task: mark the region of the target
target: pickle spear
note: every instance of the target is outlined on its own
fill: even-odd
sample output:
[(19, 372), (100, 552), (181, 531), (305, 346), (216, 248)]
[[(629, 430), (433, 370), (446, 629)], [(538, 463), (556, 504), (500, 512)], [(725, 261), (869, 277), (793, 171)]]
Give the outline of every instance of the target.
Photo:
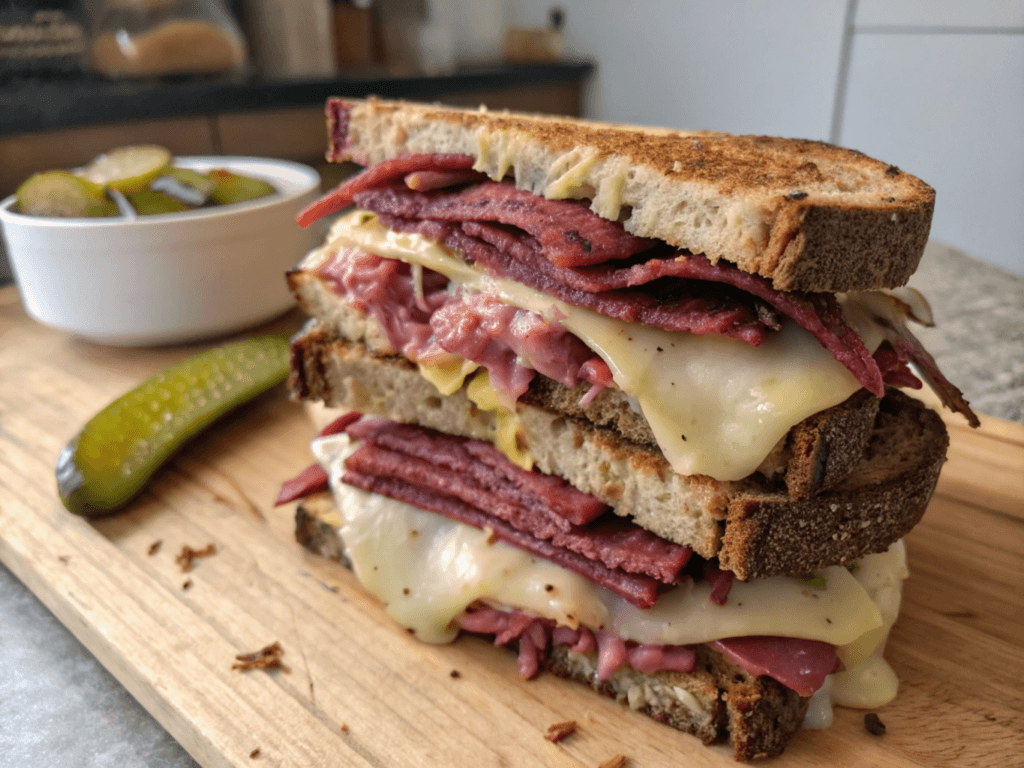
[(224, 414), (285, 380), (288, 371), (289, 349), (287, 340), (278, 336), (263, 336), (208, 350), (167, 369), (111, 403), (89, 421), (61, 452), (55, 468), (58, 492), (63, 503), (74, 514), (94, 516), (118, 510), (139, 493), (153, 474), (180, 446)]

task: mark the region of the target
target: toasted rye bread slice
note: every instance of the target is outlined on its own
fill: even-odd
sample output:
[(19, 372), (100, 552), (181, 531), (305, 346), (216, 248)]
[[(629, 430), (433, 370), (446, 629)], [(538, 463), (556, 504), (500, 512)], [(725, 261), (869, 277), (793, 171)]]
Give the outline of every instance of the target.
[[(731, 742), (737, 759), (744, 760), (779, 755), (802, 722), (809, 701), (770, 678), (753, 676), (707, 646), (699, 646), (697, 664), (692, 673), (666, 671), (644, 674), (627, 666), (619, 669), (607, 682), (597, 681), (597, 656), (572, 653), (565, 646), (548, 647), (545, 667), (553, 673), (593, 687), (597, 691), (679, 730), (695, 735), (706, 744)], [(338, 530), (341, 519), (331, 493), (319, 493), (302, 499), (296, 511), (296, 541), (311, 551), (349, 566)]]
[[(844, 478), (859, 460), (869, 439), (878, 408), (878, 400), (862, 389), (846, 401), (809, 418), (794, 427), (775, 447), (757, 469), (771, 486), (784, 489), (792, 499), (807, 498), (832, 487)], [(586, 407), (579, 406), (588, 385), (569, 388), (538, 374), (520, 402), (585, 423), (613, 430), (631, 443), (658, 451), (657, 442), (646, 419), (621, 391), (614, 388), (605, 389)], [(395, 353), (378, 321), (365, 317), (334, 292), (321, 276), (301, 270), (294, 270), (288, 273), (288, 282), (302, 309), (319, 320), (327, 339), (333, 332), (345, 340), (364, 344), (372, 355), (389, 356)]]
[(517, 187), (551, 198), (589, 199), (596, 214), (623, 223), (627, 231), (736, 264), (740, 269), (769, 278), (777, 289), (789, 291), (842, 291), (892, 287), (904, 285), (917, 266), (929, 234), (935, 190), (917, 178), (858, 152), (814, 141), (614, 125), (563, 118), (467, 110), (372, 99), (362, 101), (328, 100), (329, 160), (351, 160), (366, 165), (409, 153), (462, 153), (476, 157), (476, 167), (498, 181), (511, 174)]
[[(865, 455), (837, 488), (796, 502), (755, 475), (737, 482), (720, 482), (704, 476), (682, 476), (673, 471), (657, 448), (629, 441), (613, 430), (533, 405), (520, 405), (518, 413), (538, 471), (560, 476), (580, 490), (596, 496), (643, 527), (667, 539), (691, 546), (701, 557), (717, 557), (741, 579), (774, 575), (798, 575), (883, 550), (911, 529), (925, 511), (944, 459), (948, 438), (941, 419), (917, 401), (893, 390), (884, 400)], [(294, 342), (290, 385), (294, 396), (482, 440), (493, 441), (496, 426), (490, 413), (477, 408), (462, 391), (443, 398), (404, 357), (371, 355), (364, 346), (335, 338), (312, 323)]]

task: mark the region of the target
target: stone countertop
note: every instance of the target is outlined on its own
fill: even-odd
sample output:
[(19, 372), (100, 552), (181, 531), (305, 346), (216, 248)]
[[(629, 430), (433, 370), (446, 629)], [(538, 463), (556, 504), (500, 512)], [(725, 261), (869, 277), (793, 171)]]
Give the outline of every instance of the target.
[[(0, 766), (57, 765), (74, 768), (193, 768), (198, 765), (7, 568), (0, 565), (0, 719)], [(930, 243), (924, 261), (910, 284), (927, 295), (934, 311), (937, 327), (914, 330), (935, 357), (944, 373), (961, 388), (977, 411), (1024, 424), (1024, 280), (938, 243)]]
[(972, 258), (952, 248), (931, 240), (919, 268), (909, 282), (926, 296), (933, 310), (935, 328), (913, 327), (913, 331), (932, 354), (948, 379), (961, 388), (975, 411), (1006, 420), (1024, 423), (1024, 278)]

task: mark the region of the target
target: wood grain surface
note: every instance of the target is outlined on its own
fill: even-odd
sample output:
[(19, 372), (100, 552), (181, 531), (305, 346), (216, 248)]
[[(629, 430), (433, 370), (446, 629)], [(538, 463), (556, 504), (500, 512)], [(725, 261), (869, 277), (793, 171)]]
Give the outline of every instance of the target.
[[(86, 420), (110, 400), (200, 346), (133, 350), (98, 347), (45, 328), (26, 318), (14, 288), (0, 289), (0, 558), (179, 741), (204, 766), (595, 766), (621, 753), (629, 766), (724, 766), (734, 764), (727, 750), (712, 749), (578, 686), (546, 675), (528, 683), (518, 679), (514, 655), (470, 637), (442, 647), (421, 644), (394, 625), (344, 568), (304, 552), (293, 540), (293, 506), (272, 507), (279, 483), (308, 464), (312, 428), (300, 407), (278, 390), (235, 412), (181, 452), (126, 512), (90, 522), (65, 512), (55, 493), (53, 465), (60, 450)], [(791, 766), (1024, 766), (1024, 426), (984, 419), (981, 430), (972, 431), (950, 418), (953, 447), (925, 520), (907, 537), (912, 571), (888, 655), (902, 683), (898, 699), (878, 712), (888, 731), (882, 738), (865, 732), (862, 712), (838, 708), (832, 729), (799, 733), (777, 764)], [(287, 670), (238, 672), (231, 669), (235, 656), (276, 642), (282, 644)], [(199, 549), (213, 543), (217, 550), (184, 573), (175, 561), (184, 546)], [(557, 745), (543, 739), (549, 724), (575, 718), (579, 732)], [(288, 315), (276, 327), (296, 327), (300, 318)]]

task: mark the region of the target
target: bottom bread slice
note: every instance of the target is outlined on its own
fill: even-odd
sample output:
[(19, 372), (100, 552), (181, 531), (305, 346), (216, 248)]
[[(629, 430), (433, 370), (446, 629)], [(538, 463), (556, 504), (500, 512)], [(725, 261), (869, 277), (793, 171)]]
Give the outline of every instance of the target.
[[(730, 743), (737, 761), (780, 755), (801, 724), (810, 699), (801, 696), (769, 677), (752, 675), (707, 646), (698, 646), (696, 667), (689, 673), (670, 671), (642, 673), (628, 666), (621, 667), (606, 681), (597, 680), (597, 655), (574, 653), (567, 647), (552, 645), (547, 648), (544, 666), (554, 674), (588, 685), (600, 693), (676, 729), (697, 736), (704, 744)], [(314, 553), (348, 565), (338, 530), (341, 519), (330, 493), (319, 493), (304, 498), (296, 510), (296, 540)]]

